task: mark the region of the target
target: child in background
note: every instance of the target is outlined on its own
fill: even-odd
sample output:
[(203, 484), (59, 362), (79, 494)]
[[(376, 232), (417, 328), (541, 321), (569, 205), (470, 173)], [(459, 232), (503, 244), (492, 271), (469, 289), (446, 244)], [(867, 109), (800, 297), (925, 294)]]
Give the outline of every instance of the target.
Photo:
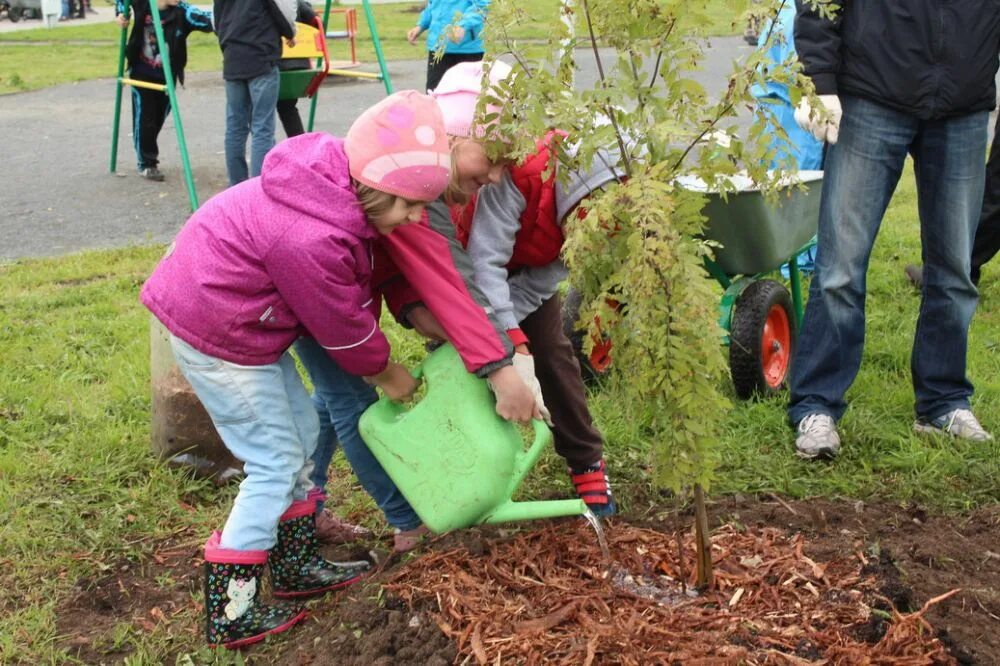
[(237, 647), (288, 628), (304, 617), (300, 608), (262, 604), (258, 597), (265, 563), (269, 563), (275, 597), (306, 597), (358, 581), (368, 563), (331, 563), (319, 554), (315, 534), (316, 494), (309, 479), (318, 431), (317, 416), (287, 348), (301, 335), (310, 335), (345, 372), (365, 377), (394, 400), (409, 398), (418, 385), (406, 368), (389, 360), (389, 343), (378, 327), (379, 303), (371, 297), (372, 245), (376, 236), (420, 219), (425, 204), (441, 195), (450, 180), (448, 147), (440, 111), (432, 99), (409, 90), (390, 96), (360, 116), (343, 140), (315, 132), (287, 140), (268, 154), (261, 174), (212, 198), (193, 215), (142, 290), (141, 300), (171, 333), (171, 343), (178, 365), (202, 401), (227, 448), (245, 464), (246, 475), (222, 533), (215, 532), (205, 545), (207, 639), (210, 644)]
[[(407, 31), (407, 39), (412, 46), (422, 33), (427, 32), (428, 65), (427, 69), (426, 90), (432, 90), (436, 88), (445, 72), (458, 63), (480, 61), (484, 58), (484, 49), (481, 36), (490, 0), (430, 0), (419, 16), (416, 26)], [(439, 60), (437, 52), (442, 46), (445, 51)]]
[[(499, 181), (505, 165), (489, 161), (472, 121), (482, 81), (482, 63), (463, 63), (447, 74), (437, 97), (450, 134), (453, 169), (452, 181), (444, 198), (429, 205), (426, 218), (378, 240), (375, 257), (376, 282), (389, 307), (403, 325), (433, 339), (450, 341), (456, 348), (468, 371), (488, 380), (497, 398), (497, 414), (509, 420), (522, 422), (547, 415), (535, 377), (522, 377), (512, 363), (513, 347), (484, 296), (474, 285), (471, 261), (456, 237), (447, 202), (463, 201), (484, 183)], [(385, 514), (388, 523), (395, 528), (394, 549), (401, 553), (417, 546), (426, 530), (408, 503), (361, 440), (356, 430), (359, 417), (376, 398), (368, 386), (343, 380), (343, 371), (307, 338), (296, 343), (296, 349), (315, 386), (314, 400), (322, 428), (314, 459), (313, 482), (319, 487), (325, 487), (327, 468), (338, 439), (359, 480)], [(352, 530), (327, 511), (318, 518), (320, 526), (330, 526), (323, 534), (334, 542), (352, 538)], [(509, 67), (497, 61), (489, 72), (493, 84), (508, 74)], [(357, 402), (353, 409), (346, 409), (343, 394), (351, 392)], [(461, 85), (453, 89), (445, 82), (457, 77)]]
[[(278, 99), (276, 106), (277, 113), (287, 138), (303, 134), (305, 130), (297, 106), (298, 98)], [(296, 22), (305, 24), (312, 25), (317, 17), (311, 5), (304, 0), (297, 0)], [(308, 58), (283, 58), (278, 61), (279, 71), (289, 71), (310, 69), (312, 64)]]
[(572, 173), (567, 185), (557, 180), (558, 163), (550, 170), (555, 142), (566, 140), (563, 133), (552, 132), (538, 143), (538, 152), (503, 173), (500, 182), (482, 187), (473, 203), (453, 210), (459, 238), (466, 242), (474, 264), (476, 283), (487, 297), (515, 347), (514, 365), (527, 375), (536, 375), (550, 413), (556, 451), (568, 462), (569, 474), (577, 492), (597, 516), (610, 516), (616, 511), (603, 454), (603, 438), (593, 425), (580, 368), (571, 344), (564, 332), (558, 286), (569, 274), (560, 256), (564, 241), (563, 226), (566, 220), (582, 211), (578, 208), (593, 191), (622, 176), (611, 167), (617, 162), (606, 154), (597, 156), (588, 173)]
[[(167, 92), (132, 86), (133, 135), (140, 175), (148, 180), (163, 181), (165, 177), (158, 168), (158, 137), (170, 109), (170, 101)], [(171, 58), (170, 64), (175, 82), (183, 84), (187, 55), (186, 40), (191, 31), (212, 32), (212, 17), (210, 13), (196, 8), (181, 0), (157, 0), (157, 7), (160, 13), (162, 30)], [(140, 0), (132, 5), (135, 10), (135, 25), (127, 41), (126, 52), (130, 78), (162, 85), (166, 83), (162, 60), (163, 51), (158, 43), (148, 0)], [(116, 0), (116, 21), (123, 30), (128, 28), (129, 20), (124, 0)]]

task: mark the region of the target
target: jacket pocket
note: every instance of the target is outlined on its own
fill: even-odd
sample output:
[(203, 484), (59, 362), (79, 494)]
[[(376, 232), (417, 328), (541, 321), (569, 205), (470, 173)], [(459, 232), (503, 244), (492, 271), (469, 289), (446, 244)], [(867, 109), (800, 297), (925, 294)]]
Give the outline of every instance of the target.
[(282, 301), (274, 304), (269, 305), (259, 313), (256, 312), (257, 324), (260, 328), (271, 329), (287, 329), (295, 326), (297, 322), (287, 307)]

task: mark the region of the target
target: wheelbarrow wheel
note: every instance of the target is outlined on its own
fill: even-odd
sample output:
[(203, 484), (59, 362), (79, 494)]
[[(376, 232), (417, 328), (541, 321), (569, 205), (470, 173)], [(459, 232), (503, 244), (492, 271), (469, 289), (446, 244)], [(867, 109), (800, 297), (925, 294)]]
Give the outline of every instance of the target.
[(575, 355), (580, 365), (582, 378), (588, 383), (607, 374), (611, 363), (610, 352), (611, 345), (610, 340), (605, 340), (600, 344), (596, 344), (591, 354), (586, 354), (584, 342), (588, 331), (576, 329), (583, 294), (571, 286), (562, 299), (562, 320), (564, 333), (571, 343)]
[(789, 292), (781, 283), (773, 280), (758, 280), (749, 285), (738, 298), (731, 322), (730, 339), (730, 367), (736, 394), (740, 399), (749, 399), (754, 396), (768, 397), (781, 391), (787, 380), (796, 343), (796, 333), (794, 312)]
[(22, 9), (12, 7), (8, 9), (8, 17), (11, 22), (16, 23), (22, 18)]

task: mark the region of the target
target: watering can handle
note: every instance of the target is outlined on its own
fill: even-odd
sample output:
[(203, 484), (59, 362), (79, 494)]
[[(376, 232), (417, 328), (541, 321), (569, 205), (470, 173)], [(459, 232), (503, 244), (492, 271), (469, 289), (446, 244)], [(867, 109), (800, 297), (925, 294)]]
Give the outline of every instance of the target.
[(550, 430), (544, 421), (537, 419), (532, 419), (532, 425), (535, 435), (534, 440), (531, 445), (522, 458), (519, 466), (522, 477), (532, 468), (539, 457), (549, 445), (552, 441), (552, 435)]

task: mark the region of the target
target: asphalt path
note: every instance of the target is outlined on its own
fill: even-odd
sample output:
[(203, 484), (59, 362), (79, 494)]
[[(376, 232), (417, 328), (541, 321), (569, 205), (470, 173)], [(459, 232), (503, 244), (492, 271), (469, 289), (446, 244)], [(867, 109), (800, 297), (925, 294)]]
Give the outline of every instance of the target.
[[(0, 262), (27, 257), (54, 256), (82, 250), (169, 242), (186, 220), (189, 210), (172, 114), (160, 135), (161, 168), (166, 176), (166, 183), (144, 181), (136, 172), (127, 89), (124, 97), (116, 174), (108, 172), (115, 91), (114, 78), (107, 78), (0, 97)], [(179, 93), (179, 104), (198, 194), (202, 202), (226, 187), (223, 145), (225, 109), (224, 86), (219, 72), (189, 73), (186, 86)], [(315, 129), (342, 136), (357, 115), (385, 95), (381, 82), (332, 77), (320, 92)], [(710, 92), (723, 90), (734, 60), (745, 57), (751, 50), (738, 36), (711, 39), (703, 70), (696, 77)], [(425, 61), (393, 61), (388, 66), (395, 90), (421, 88), (425, 78)], [(578, 85), (587, 86), (595, 80), (596, 68), (588, 51), (580, 51)], [(304, 119), (309, 101), (299, 100)], [(109, 71), (114, 69), (114, 53), (109, 52)]]

